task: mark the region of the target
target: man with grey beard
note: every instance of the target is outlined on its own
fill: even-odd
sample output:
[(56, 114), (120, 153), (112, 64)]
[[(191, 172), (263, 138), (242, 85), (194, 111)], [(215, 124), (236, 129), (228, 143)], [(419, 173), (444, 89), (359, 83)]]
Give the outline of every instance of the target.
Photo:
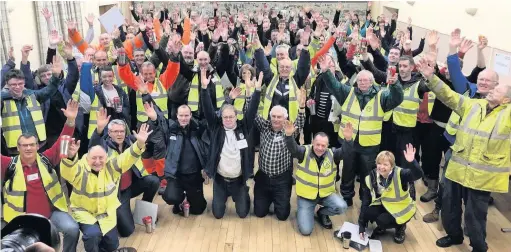
[[(170, 89), (168, 93), (168, 107), (171, 114), (170, 115), (173, 120), (177, 119), (177, 108), (187, 103), (187, 99), (190, 89), (191, 81), (186, 78), (181, 74), (179, 74), (174, 84)], [(194, 48), (189, 44), (182, 47), (180, 55), (174, 55), (169, 53), (171, 60), (176, 62), (181, 60), (191, 69), (194, 67)], [(178, 46), (169, 43), (169, 47)]]

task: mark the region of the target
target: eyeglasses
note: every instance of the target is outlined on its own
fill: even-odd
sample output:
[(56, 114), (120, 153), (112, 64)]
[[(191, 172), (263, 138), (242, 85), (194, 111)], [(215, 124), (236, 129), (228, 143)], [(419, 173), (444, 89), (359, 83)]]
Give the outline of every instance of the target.
[(483, 78), (478, 78), (477, 81), (480, 82), (493, 83), (497, 83), (499, 82), (495, 81)]
[(222, 119), (227, 120), (232, 120), (236, 118), (236, 116), (222, 116)]
[(30, 147), (33, 148), (37, 146), (37, 143), (32, 143), (28, 144), (18, 144), (19, 147), (26, 149)]
[(25, 85), (25, 83), (20, 83), (18, 84), (8, 84), (9, 87), (14, 87), (12, 88), (17, 87), (21, 87)]

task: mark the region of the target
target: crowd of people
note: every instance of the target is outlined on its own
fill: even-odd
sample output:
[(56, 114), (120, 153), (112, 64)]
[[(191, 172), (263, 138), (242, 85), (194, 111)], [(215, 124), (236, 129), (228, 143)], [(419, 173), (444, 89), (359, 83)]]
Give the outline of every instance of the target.
[[(142, 194), (142, 201), (152, 202), (158, 193), (176, 215), (185, 215), (184, 202), (189, 203), (189, 214), (203, 215), (208, 203), (204, 196), (203, 184), (213, 183), (212, 215), (218, 219), (224, 218), (228, 196), (233, 198), (237, 216), (245, 218), (252, 208), (254, 215), (261, 218), (268, 215), (272, 204), (277, 220), (286, 221), (290, 215), (292, 187), (296, 190), (298, 233), (311, 235), (316, 220), (323, 228), (332, 229), (330, 216), (343, 214), (353, 203), (356, 181), (360, 182), (358, 194), (362, 203), (358, 221), (360, 238), (366, 238), (368, 223), (376, 223), (371, 238), (375, 239), (393, 228), (395, 243), (404, 243), (406, 236), (406, 226), (416, 213), (415, 182), (422, 179), (428, 191), (419, 197), (421, 202), (435, 201), (435, 209), (422, 220), (429, 223), (442, 219), (447, 235), (437, 240), (436, 246), (447, 247), (462, 243), (466, 234), (474, 251), (486, 251), (486, 220), (492, 192), (507, 193), (511, 150), (511, 84), (499, 82), (498, 74), (486, 68), (483, 52), (489, 41), (482, 35), (476, 43), (464, 38), (458, 28), (451, 33), (447, 62), (437, 62), (439, 34), (433, 30), (421, 39), (419, 47), (412, 50), (412, 19), (405, 30), (397, 30), (397, 15), (372, 17), (368, 6), (365, 20), (339, 6), (332, 18), (306, 6), (296, 13), (281, 12), (265, 6), (254, 12), (218, 13), (218, 3), (212, 3), (213, 15), (209, 17), (192, 8), (173, 9), (136, 6), (130, 7), (133, 18), (112, 32), (100, 34), (98, 44), (91, 44), (94, 16), (87, 16), (90, 26), (86, 37), (79, 33), (75, 19), (67, 22), (67, 37), (50, 28), (46, 63), (33, 72), (28, 59), (32, 46), (21, 47), (22, 59), (18, 70), (11, 48), (8, 62), (3, 66), (1, 84), (3, 217), (5, 222), (25, 213), (36, 213), (47, 217), (63, 235), (63, 251), (75, 251), (81, 233), (86, 251), (115, 251), (119, 245), (119, 237), (132, 236), (135, 227), (129, 200)], [(463, 56), (474, 46), (478, 53), (477, 65), (468, 77), (462, 73)], [(54, 27), (51, 13), (45, 9), (42, 13), (50, 27)], [(255, 182), (252, 201), (247, 183), (250, 178)], [(69, 146), (62, 148), (63, 136), (72, 136)], [(462, 227), (462, 198), (465, 206), (464, 231)], [(221, 81), (227, 78), (231, 84), (227, 88)], [(254, 175), (256, 152), (258, 169)], [(340, 180), (340, 194), (335, 188)]]

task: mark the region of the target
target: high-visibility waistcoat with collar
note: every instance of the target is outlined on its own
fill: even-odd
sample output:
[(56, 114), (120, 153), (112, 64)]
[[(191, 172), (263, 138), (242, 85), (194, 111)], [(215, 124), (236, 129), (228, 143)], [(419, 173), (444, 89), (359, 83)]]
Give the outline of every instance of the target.
[[(243, 109), (245, 105), (246, 99), (246, 86), (244, 83), (240, 83), (238, 86), (241, 90), (241, 94), (235, 99), (234, 103), (234, 107), (236, 111), (237, 117), (238, 120), (242, 120), (244, 117)], [(255, 90), (255, 88), (251, 88), (250, 92), (252, 95)]]
[[(4, 218), (6, 222), (9, 222), (17, 216), (25, 214), (26, 210), (26, 200), (27, 190), (23, 168), (20, 159), (18, 155), (13, 178), (5, 183), (4, 191), (5, 203), (3, 207)], [(40, 154), (37, 154), (36, 160), (40, 178), (47, 196), (52, 205), (62, 212), (68, 212), (68, 205), (61, 189), (61, 185), (55, 171), (50, 174), (49, 169), (41, 159)]]
[[(99, 98), (95, 92), (94, 96), (95, 94), (94, 100), (91, 105), (91, 110), (89, 119), (88, 134), (88, 138), (89, 140), (92, 136), (97, 127), (97, 113), (100, 109), (102, 106), (100, 103)], [(118, 94), (120, 99), (122, 100), (122, 95), (120, 94)], [(119, 92), (117, 89), (115, 90), (118, 92)]]
[[(342, 117), (340, 126), (343, 127), (349, 122), (352, 124), (354, 131), (353, 139), (355, 139), (356, 135), (359, 134), (359, 141), (360, 145), (365, 147), (370, 146), (375, 146), (381, 144), (381, 139), (382, 125), (384, 114), (380, 101), (382, 91), (380, 90), (366, 105), (363, 110), (361, 108), (354, 90), (356, 88), (352, 88), (347, 98), (341, 108), (341, 113)], [(338, 136), (342, 139), (344, 139), (343, 131), (339, 131)]]
[(456, 134), (456, 139), (452, 148), (452, 156), (448, 164), (445, 177), (451, 180), (471, 189), (490, 192), (507, 193), (509, 184), (509, 173), (511, 165), (511, 146), (510, 142), (511, 136), (511, 104), (506, 104), (500, 105), (488, 114), (486, 112), (487, 104), (487, 100), (471, 100), (467, 98), (459, 100), (460, 103), (467, 102), (472, 106), (466, 108), (459, 128)]
[(366, 176), (365, 181), (366, 184), (371, 191), (372, 201), (371, 205), (382, 205), (396, 220), (397, 224), (401, 224), (405, 223), (411, 219), (414, 215), (416, 211), (416, 206), (409, 194), (408, 191), (403, 191), (402, 186), (400, 174), (402, 168), (396, 166), (393, 171), (392, 180), (388, 187), (383, 190), (379, 198), (376, 198), (376, 192), (379, 188), (373, 188), (371, 181), (370, 175)]
[(81, 160), (76, 157), (72, 160), (67, 159), (63, 159), (61, 163), (61, 175), (65, 179), (73, 186), (73, 191), (70, 198), (72, 217), (79, 223), (92, 225), (98, 222), (102, 233), (105, 234), (117, 226), (117, 209), (121, 204), (118, 198), (119, 181), (122, 174), (130, 169), (137, 161), (140, 157), (144, 149), (138, 148), (137, 144), (133, 144), (130, 148), (126, 150), (116, 158), (108, 159), (103, 169), (102, 168), (96, 176), (92, 171), (86, 160), (87, 154), (83, 156)]
[[(137, 176), (138, 177), (144, 177), (150, 175), (144, 167), (142, 162), (142, 158), (138, 158), (138, 159), (134, 166), (135, 166), (136, 169), (131, 168), (133, 169), (132, 170)], [(112, 159), (117, 158), (120, 154), (117, 150), (111, 149), (113, 148), (108, 147), (108, 149), (107, 153), (108, 159)], [(133, 143), (131, 144), (135, 144), (137, 143)]]
[(393, 113), (393, 123), (398, 126), (412, 128), (416, 126), (417, 118), (417, 114), (419, 109), (420, 101), (418, 94), (419, 81), (404, 89), (403, 101), (398, 107), (394, 108)]
[(436, 95), (432, 92), (428, 92), (424, 94), (427, 94), (428, 104), (428, 114), (430, 117), (434, 106), (434, 105), (436, 97)]
[[(289, 120), (296, 121), (298, 114), (299, 106), (297, 98), (298, 87), (293, 77), (291, 75), (288, 80), (289, 94), (289, 103), (288, 108)], [(274, 93), (279, 82), (281, 78), (276, 74), (275, 74), (266, 91), (263, 103), (262, 116), (264, 119), (268, 119)]]
[[(458, 114), (453, 111), (452, 111), (445, 129), (446, 129), (447, 133), (452, 136), (455, 136), (457, 131), (459, 127), (459, 124), (461, 120), (461, 118)], [(470, 94), (470, 92), (468, 89), (463, 95), (468, 98), (469, 98)]]
[[(2, 122), (2, 131), (6, 141), (7, 148), (13, 148), (17, 146), (18, 137), (22, 134), (22, 126), (21, 128), (19, 113), (17, 109), (17, 106), (14, 100), (4, 100), (3, 103), (3, 108), (1, 112)], [(34, 94), (32, 94), (25, 97), (27, 110), (29, 111), (36, 130), (37, 136), (39, 141), (46, 141), (46, 133), (45, 124), (41, 107)]]
[(333, 157), (333, 151), (328, 148), (321, 166), (319, 168), (313, 153), (312, 146), (310, 145), (305, 145), (305, 152), (303, 161), (298, 164), (298, 168), (296, 172), (296, 192), (298, 196), (308, 199), (314, 200), (318, 197), (323, 198), (327, 197), (333, 193), (335, 193), (335, 184), (336, 168)]
[[(200, 73), (196, 73), (193, 78), (190, 86), (190, 90), (188, 96), (188, 105), (192, 112), (198, 111), (199, 103), (199, 91), (201, 87), (199, 77)], [(224, 91), (219, 75), (215, 72), (212, 78), (212, 80), (215, 86), (216, 106), (217, 108), (221, 108), (225, 100)]]
[[(386, 122), (388, 122), (392, 116), (392, 110), (385, 112), (384, 115), (383, 121)], [(382, 85), (378, 85), (380, 86), (382, 91), (389, 89), (388, 84), (384, 84)]]
[[(153, 86), (153, 90), (151, 94), (150, 94), (152, 98), (156, 104), (160, 109), (166, 118), (168, 119), (168, 116), (167, 91), (163, 86), (157, 77)], [(137, 90), (136, 96), (137, 116), (137, 120), (141, 122), (146, 122), (148, 119), (144, 109), (142, 95)]]

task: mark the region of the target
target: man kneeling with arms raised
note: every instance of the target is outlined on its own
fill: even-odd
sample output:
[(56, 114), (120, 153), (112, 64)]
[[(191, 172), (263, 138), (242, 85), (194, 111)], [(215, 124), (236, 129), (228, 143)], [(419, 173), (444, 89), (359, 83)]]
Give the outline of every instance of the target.
[(329, 139), (327, 134), (320, 132), (315, 135), (313, 140), (312, 145), (298, 146), (293, 136), (295, 129), (294, 125), (289, 121), (285, 122), (286, 144), (293, 157), (298, 159), (299, 164), (296, 173), (297, 213), (298, 229), (302, 235), (311, 235), (314, 225), (314, 210), (317, 204), (323, 205), (317, 212), (317, 218), (319, 223), (326, 229), (332, 229), (332, 223), (329, 216), (338, 215), (344, 213), (347, 208), (347, 204), (336, 192), (335, 188), (336, 170), (336, 166), (345, 156), (352, 155), (353, 149), (353, 140), (352, 142), (353, 128), (351, 123), (347, 123), (343, 130), (344, 142), (341, 148), (335, 149), (329, 149)]

